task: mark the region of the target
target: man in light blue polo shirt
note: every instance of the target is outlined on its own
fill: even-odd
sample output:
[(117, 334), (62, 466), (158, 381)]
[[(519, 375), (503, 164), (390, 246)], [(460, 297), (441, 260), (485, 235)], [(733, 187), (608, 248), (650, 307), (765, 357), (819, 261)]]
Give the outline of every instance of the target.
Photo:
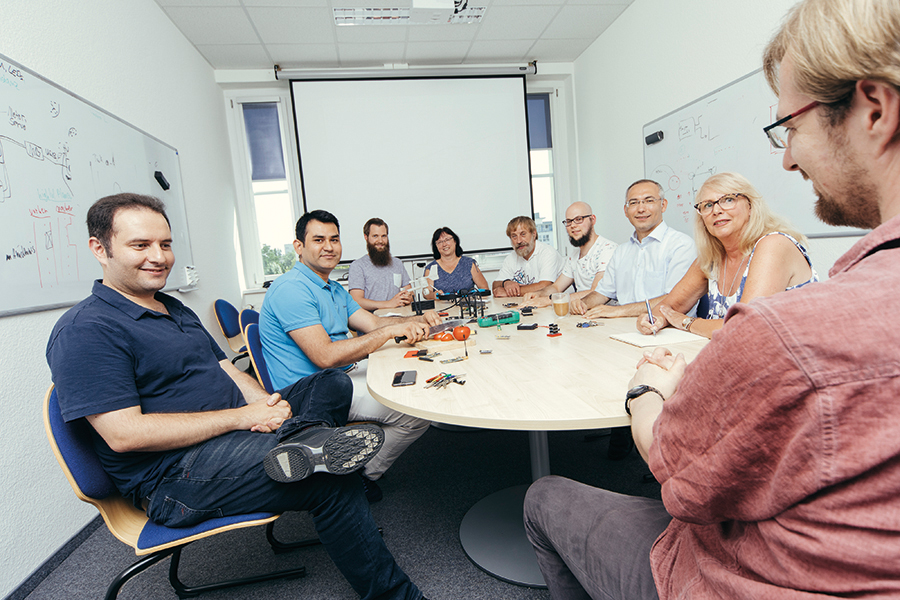
[(572, 301), (573, 314), (583, 314), (588, 318), (636, 317), (646, 313), (645, 299), (653, 305), (673, 288), (686, 272), (696, 258), (696, 249), (692, 239), (687, 235), (668, 226), (662, 219), (667, 206), (662, 187), (655, 181), (643, 179), (633, 183), (626, 191), (625, 214), (635, 230), (628, 242), (621, 244), (616, 248), (596, 289), (581, 299)]
[[(342, 253), (338, 220), (330, 212), (318, 210), (306, 213), (297, 221), (294, 247), (299, 259), (292, 269), (275, 280), (267, 292), (261, 309), (259, 326), (264, 355), (273, 384), (276, 388), (327, 368), (346, 368), (363, 359), (396, 336), (406, 336), (409, 343), (414, 343), (426, 337), (429, 326), (442, 322), (433, 310), (419, 317), (378, 317), (362, 308), (338, 282), (329, 279), (329, 275), (340, 260)], [(377, 456), (368, 463), (363, 475), (370, 501), (376, 501), (381, 495), (374, 483), (403, 451), (425, 431), (430, 423), (385, 407), (369, 395), (365, 383), (365, 367), (352, 370), (350, 377), (354, 384), (354, 395), (350, 410), (350, 421), (376, 421), (385, 431), (385, 442)], [(350, 336), (350, 328), (362, 335)]]

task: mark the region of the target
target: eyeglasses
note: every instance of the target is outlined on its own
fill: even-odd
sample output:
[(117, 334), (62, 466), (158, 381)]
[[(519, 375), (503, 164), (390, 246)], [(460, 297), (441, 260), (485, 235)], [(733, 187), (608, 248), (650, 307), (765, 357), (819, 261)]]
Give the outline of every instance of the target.
[(820, 102), (814, 101), (804, 107), (762, 129), (767, 135), (772, 146), (777, 149), (786, 149), (789, 145), (789, 136), (790, 130), (784, 126), (784, 123), (818, 106)]
[(447, 238), (441, 238), (436, 241), (437, 245), (442, 245), (447, 244), (454, 241), (454, 238), (450, 237), (445, 237)]
[(743, 199), (749, 202), (749, 198), (743, 194), (726, 194), (714, 201), (705, 201), (694, 205), (694, 208), (703, 216), (710, 214), (714, 207), (717, 203), (723, 210), (731, 210), (735, 207), (738, 200)]
[(573, 225), (580, 225), (584, 219), (591, 217), (593, 215), (583, 215), (581, 216), (577, 216), (570, 219), (564, 219), (561, 223), (566, 227)]
[(645, 204), (652, 208), (653, 205), (661, 201), (659, 198), (648, 197), (643, 199), (631, 199), (626, 202), (626, 206), (629, 208), (635, 208), (641, 205)]

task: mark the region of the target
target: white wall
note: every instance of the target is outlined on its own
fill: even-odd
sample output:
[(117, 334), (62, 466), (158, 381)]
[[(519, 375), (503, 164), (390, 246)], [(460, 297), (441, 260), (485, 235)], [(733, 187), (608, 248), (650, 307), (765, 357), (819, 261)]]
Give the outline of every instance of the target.
[[(668, 0), (637, 0), (575, 61), (575, 90), (581, 187), (581, 199), (589, 203), (599, 216), (598, 231), (606, 237), (618, 242), (626, 241), (631, 232), (622, 210), (626, 186), (644, 175), (642, 127), (645, 123), (662, 116), (760, 67), (762, 51), (787, 11), (797, 0), (692, 0), (688, 3)], [(857, 238), (811, 239), (810, 250), (820, 276), (825, 276), (831, 265)]]
[[(221, 90), (215, 83), (212, 67), (197, 53), (152, 0), (4, 0), (0, 3), (1, 53), (179, 149), (193, 255), (201, 278), (199, 291), (179, 296), (200, 315), (211, 332), (218, 332), (211, 306), (217, 296), (240, 302), (233, 237), (234, 227), (234, 187)], [(50, 452), (40, 417), (40, 401), (51, 380), (43, 353), (50, 330), (63, 310), (0, 318), (0, 382), (0, 422), (3, 428), (0, 455), (0, 561), (0, 598), (8, 594), (98, 513), (76, 499)]]

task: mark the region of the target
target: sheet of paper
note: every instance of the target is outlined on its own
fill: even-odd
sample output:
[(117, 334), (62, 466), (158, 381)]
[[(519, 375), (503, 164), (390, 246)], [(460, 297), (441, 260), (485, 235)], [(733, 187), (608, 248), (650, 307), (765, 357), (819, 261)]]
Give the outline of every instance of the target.
[(658, 332), (656, 336), (648, 335), (644, 335), (636, 331), (628, 333), (610, 335), (610, 338), (619, 341), (638, 347), (649, 347), (662, 346), (686, 342), (696, 341), (702, 337), (688, 332), (671, 328), (665, 328)]

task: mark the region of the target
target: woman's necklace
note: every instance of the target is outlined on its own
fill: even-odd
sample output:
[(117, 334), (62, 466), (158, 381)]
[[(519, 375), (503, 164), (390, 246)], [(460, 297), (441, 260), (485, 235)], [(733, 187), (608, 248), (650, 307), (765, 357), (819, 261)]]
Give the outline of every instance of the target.
[[(724, 291), (726, 297), (730, 297), (734, 292), (734, 288), (736, 280), (738, 276), (742, 271), (744, 261), (747, 257), (743, 257), (736, 270), (731, 283), (729, 287)], [(727, 261), (726, 259), (725, 267), (723, 275), (723, 281), (727, 279)]]

